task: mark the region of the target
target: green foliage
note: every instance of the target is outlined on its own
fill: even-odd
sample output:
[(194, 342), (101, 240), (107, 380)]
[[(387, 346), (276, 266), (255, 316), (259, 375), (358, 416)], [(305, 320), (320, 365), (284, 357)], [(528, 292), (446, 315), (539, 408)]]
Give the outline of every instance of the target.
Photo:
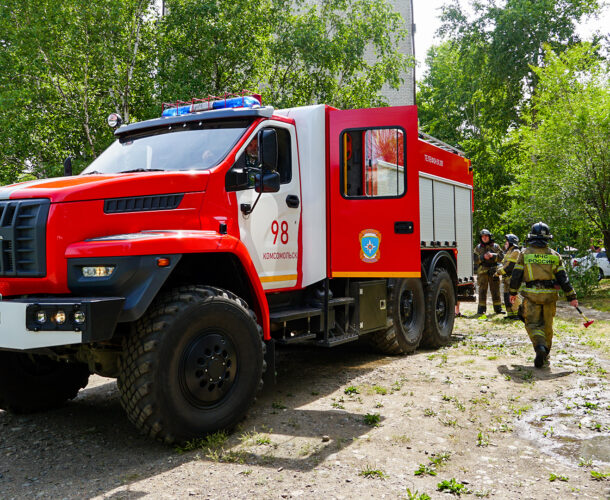
[(567, 482), (570, 479), (566, 476), (560, 475), (553, 474), (555, 473), (550, 473), (549, 480), (550, 482), (554, 482), (556, 480)]
[(344, 389), (344, 393), (348, 395), (359, 394), (359, 389), (355, 386), (350, 386)]
[(593, 480), (602, 481), (606, 479), (610, 478), (610, 473), (602, 473), (591, 469), (590, 474), (591, 472), (591, 477)]
[(566, 263), (565, 267), (569, 280), (577, 294), (578, 297), (583, 297), (588, 296), (596, 290), (599, 286), (598, 271), (594, 267), (584, 270), (580, 267), (573, 268), (570, 264)]
[(359, 472), (359, 475), (364, 477), (367, 478), (374, 478), (385, 479), (388, 477), (383, 470), (379, 469), (373, 468), (373, 466), (367, 465), (366, 467)]
[(366, 414), (364, 417), (364, 423), (372, 427), (378, 427), (380, 423), (380, 414), (378, 413), (374, 413), (372, 414)]
[[(392, 10), (386, 0), (329, 0), (314, 4), (300, 0), (218, 0), (212, 3), (195, 0), (165, 0), (166, 13), (162, 17), (159, 2), (148, 0), (100, 0), (96, 2), (36, 0), (8, 0), (0, 5), (0, 145), (0, 183), (4, 184), (23, 179), (61, 175), (63, 159), (70, 154), (77, 174), (114, 140), (112, 130), (105, 124), (109, 112), (119, 112), (126, 123), (158, 116), (161, 102), (250, 89), (262, 93), (265, 101), (279, 107), (323, 103), (345, 108), (386, 105), (379, 93), (385, 84), (397, 89), (402, 71), (411, 63), (395, 47), (407, 34), (402, 18)], [(374, 62), (365, 62), (365, 52), (374, 53)]]
[(438, 474), (437, 473), (434, 466), (432, 465), (419, 464), (419, 468), (414, 471), (414, 475), (418, 476), (423, 475), (428, 475), (435, 476)]
[(207, 451), (220, 449), (226, 442), (228, 438), (228, 434), (224, 431), (219, 431), (204, 437), (188, 441), (182, 446), (178, 446), (175, 448), (178, 453), (183, 453), (196, 450), (207, 450)]
[(530, 106), (524, 114), (525, 122), (515, 136), (520, 148), (519, 164), (515, 169), (518, 182), (512, 190), (515, 199), (511, 212), (515, 217), (532, 220), (536, 217), (544, 217), (559, 236), (580, 243), (581, 248), (586, 248), (590, 237), (602, 232), (606, 248), (610, 248), (610, 158), (607, 153), (607, 142), (610, 135), (610, 69), (608, 62), (600, 59), (595, 48), (589, 44), (581, 44), (559, 54), (547, 46), (544, 66), (533, 69), (539, 81)]
[(411, 492), (411, 491), (408, 487), (407, 490), (407, 499), (410, 500), (431, 500), (431, 497), (425, 493), (420, 494), (417, 490), (415, 492)]
[(447, 491), (458, 496), (461, 496), (461, 494), (466, 494), (470, 493), (470, 492), (465, 485), (456, 481), (454, 477), (450, 480), (444, 480), (438, 483), (437, 487), (438, 491)]
[(512, 232), (518, 235), (524, 235), (536, 214), (502, 216), (514, 196), (508, 189), (515, 179), (514, 167), (521, 161), (519, 145), (509, 139), (509, 133), (523, 123), (522, 113), (538, 85), (539, 77), (533, 68), (543, 63), (543, 45), (552, 41), (553, 49), (560, 51), (578, 41), (575, 31), (575, 25), (581, 17), (598, 9), (598, 2), (594, 0), (508, 0), (500, 7), (497, 2), (486, 0), (472, 3), (473, 16), (468, 16), (458, 2), (448, 2), (443, 9), (441, 34), (446, 41), (429, 51), (427, 59), (429, 70), (420, 86), (418, 98), (420, 120), (427, 132), (449, 143), (458, 145), (472, 161), (474, 169), (475, 195), (474, 229), (487, 227), (497, 234)]

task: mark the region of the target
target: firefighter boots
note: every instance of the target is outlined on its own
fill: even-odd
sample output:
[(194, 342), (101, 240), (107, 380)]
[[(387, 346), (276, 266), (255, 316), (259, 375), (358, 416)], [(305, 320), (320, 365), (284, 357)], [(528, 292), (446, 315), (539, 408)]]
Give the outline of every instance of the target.
[(477, 315), (482, 315), (486, 314), (486, 306), (483, 306), (479, 305), (477, 311)]
[(534, 364), (536, 368), (542, 368), (546, 359), (547, 351), (546, 347), (543, 345), (539, 345), (535, 347), (536, 356), (535, 357)]
[(494, 305), (494, 312), (497, 314), (504, 314), (504, 311), (503, 313), (501, 305)]

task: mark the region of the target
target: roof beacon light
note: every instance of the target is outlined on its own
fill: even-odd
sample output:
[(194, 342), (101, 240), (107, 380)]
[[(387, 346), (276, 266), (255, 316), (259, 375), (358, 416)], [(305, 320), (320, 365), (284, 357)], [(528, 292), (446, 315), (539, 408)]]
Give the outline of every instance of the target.
[(224, 97), (211, 96), (205, 99), (194, 99), (189, 103), (183, 102), (171, 103), (163, 105), (162, 117), (166, 117), (179, 116), (196, 112), (219, 109), (232, 108), (251, 108), (261, 106), (261, 100), (260, 96), (256, 94), (252, 95), (242, 95), (228, 94)]

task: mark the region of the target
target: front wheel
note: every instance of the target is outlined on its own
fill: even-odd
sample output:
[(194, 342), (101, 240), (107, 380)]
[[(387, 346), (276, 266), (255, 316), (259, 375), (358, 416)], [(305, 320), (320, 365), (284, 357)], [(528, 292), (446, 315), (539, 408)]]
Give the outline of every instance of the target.
[(262, 384), (262, 374), (264, 370), (262, 331), (245, 302), (230, 292), (210, 287), (189, 286), (177, 288), (158, 299), (142, 319), (137, 322), (135, 334), (126, 339), (118, 380), (121, 402), (130, 420), (146, 435), (168, 443), (180, 442), (223, 429), (229, 429), (242, 419)]
[(69, 400), (75, 398), (80, 389), (86, 387), (90, 373), (87, 365), (80, 363), (69, 363), (57, 361), (45, 356), (22, 353), (1, 351), (0, 356), (0, 408), (15, 413), (27, 413), (45, 410), (57, 407)]
[(456, 298), (453, 283), (447, 270), (443, 268), (439, 268), (434, 271), (429, 284), (426, 290), (426, 318), (424, 332), (422, 340), (422, 345), (430, 348), (435, 348), (440, 347), (449, 343), (453, 328), (455, 317), (455, 310)]
[(425, 304), (422, 284), (420, 279), (408, 278), (406, 279), (393, 279), (389, 281), (388, 286), (387, 309), (388, 325), (385, 330), (371, 334), (370, 342), (376, 349), (385, 354), (405, 354), (415, 352), (421, 340), (424, 326), (424, 318)]

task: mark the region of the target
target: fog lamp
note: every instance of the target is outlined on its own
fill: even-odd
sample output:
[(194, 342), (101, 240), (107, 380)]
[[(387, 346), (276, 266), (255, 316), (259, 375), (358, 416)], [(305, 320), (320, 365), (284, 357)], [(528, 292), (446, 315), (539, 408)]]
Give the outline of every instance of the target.
[(83, 324), (85, 321), (85, 313), (82, 311), (76, 311), (74, 314), (74, 319), (75, 323), (79, 324)]
[(42, 324), (46, 322), (47, 320), (47, 315), (45, 311), (41, 310), (38, 310), (36, 314), (36, 320), (37, 322)]
[(58, 324), (63, 324), (66, 320), (66, 315), (64, 311), (62, 310), (58, 310), (55, 315), (54, 317), (54, 321)]
[(102, 277), (106, 277), (110, 276), (113, 272), (116, 266), (86, 266), (82, 268), (82, 273), (83, 277), (92, 278)]

